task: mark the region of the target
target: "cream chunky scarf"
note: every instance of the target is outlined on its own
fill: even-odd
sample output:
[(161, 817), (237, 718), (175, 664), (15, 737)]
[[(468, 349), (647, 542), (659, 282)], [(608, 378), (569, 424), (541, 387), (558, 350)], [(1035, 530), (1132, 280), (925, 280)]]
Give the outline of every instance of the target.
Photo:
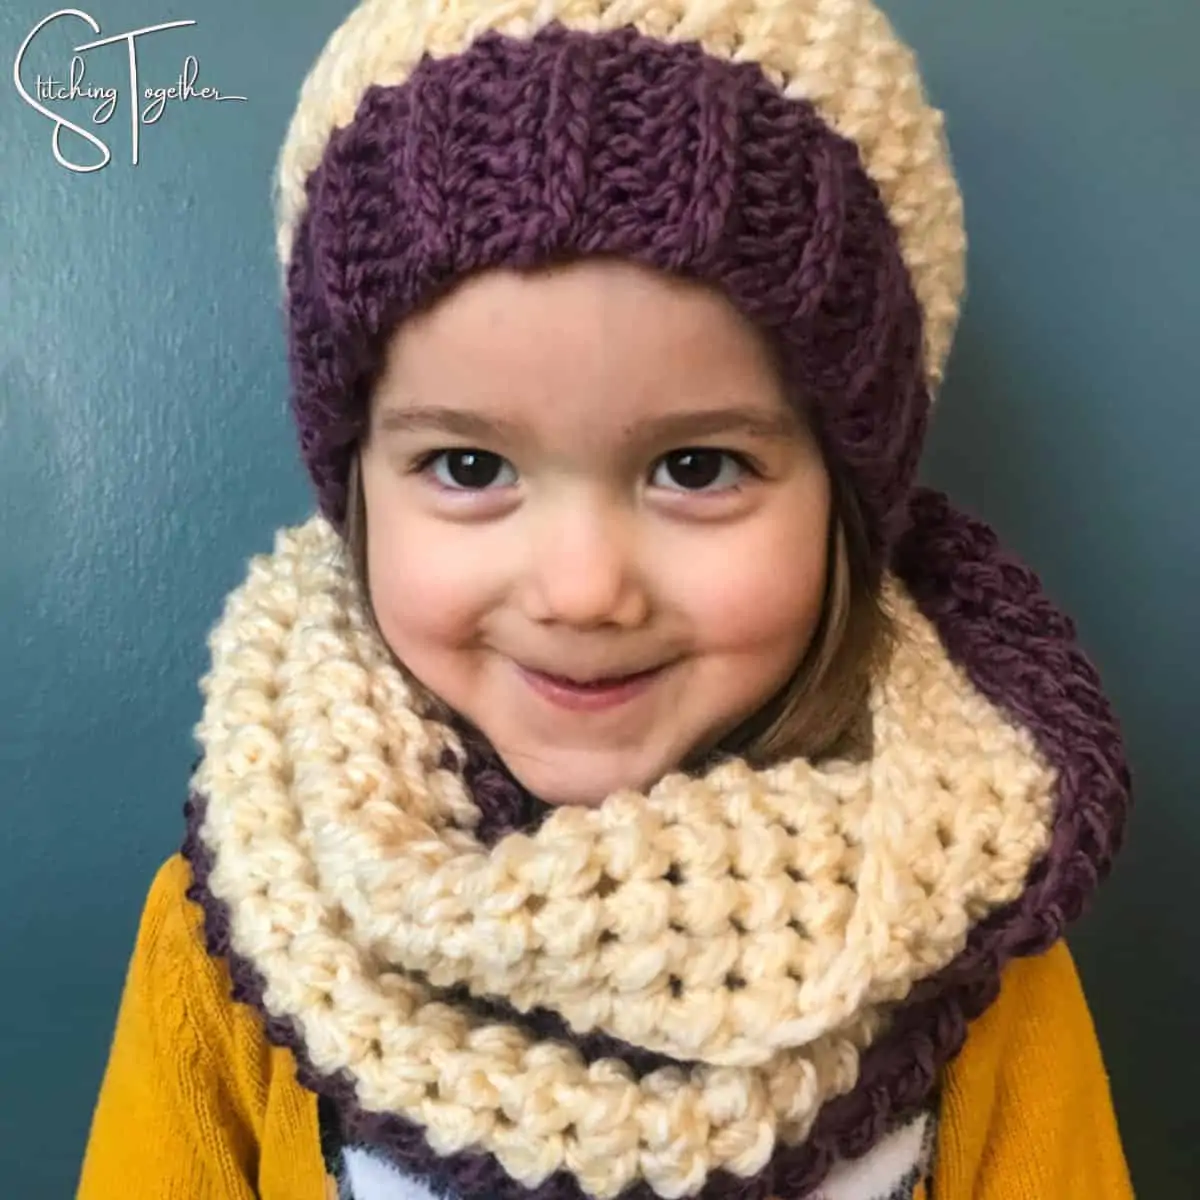
[[(315, 1075), (350, 1081), (362, 1112), (392, 1114), (418, 1128), (436, 1156), (483, 1152), (526, 1189), (565, 1171), (586, 1195), (608, 1198), (642, 1182), (663, 1198), (694, 1194), (718, 1169), (740, 1178), (760, 1175), (779, 1148), (803, 1144), (824, 1106), (857, 1085), (861, 1056), (890, 1031), (897, 1004), (955, 962), (974, 927), (1019, 897), (1051, 842), (1057, 774), (1031, 737), (973, 684), (896, 575), (888, 576), (883, 596), (900, 634), (892, 659), (870, 692), (873, 752), (865, 762), (787, 762), (757, 772), (735, 759), (696, 779), (671, 774), (646, 793), (616, 793), (597, 809), (558, 808), (532, 833), (513, 831), (489, 846), (474, 834), (481, 813), (461, 773), (462, 747), (393, 662), (366, 619), (338, 537), (321, 517), (278, 536), (274, 554), (256, 559), (211, 637), (213, 659), (198, 736), (205, 754), (193, 783), (205, 806), (200, 837), (211, 864), (204, 887), (228, 915), (229, 951), (258, 974), (266, 1014), (291, 1026)], [(639, 1075), (617, 1057), (587, 1057), (567, 1039), (596, 1032), (676, 1061)], [(541, 1038), (520, 1014), (555, 1012), (573, 1033)], [(504, 1020), (465, 995), (504, 1003)]]

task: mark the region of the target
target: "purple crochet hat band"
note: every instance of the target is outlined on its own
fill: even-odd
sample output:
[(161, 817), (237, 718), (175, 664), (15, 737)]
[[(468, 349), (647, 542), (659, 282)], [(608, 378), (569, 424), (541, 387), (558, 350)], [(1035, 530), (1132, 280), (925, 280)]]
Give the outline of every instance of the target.
[(696, 44), (662, 42), (628, 28), (592, 35), (551, 24), (525, 40), (490, 32), (448, 58), (423, 57), (403, 83), (367, 86), (352, 121), (330, 135), (322, 159), (306, 179), (304, 211), (295, 228), (287, 275), (292, 400), (303, 455), (325, 517), (342, 526), (350, 459), (365, 429), (369, 391), (395, 324), (472, 272), (494, 267), (526, 268), (583, 256), (615, 255), (716, 286), (771, 339), (780, 354), (788, 392), (805, 406), (819, 436), (852, 485), (864, 512), (873, 557), (882, 564), (902, 529), (931, 403), (922, 339), (923, 314), (886, 205), (853, 143), (834, 131), (810, 101), (786, 98), (755, 63), (737, 63), (709, 55)]

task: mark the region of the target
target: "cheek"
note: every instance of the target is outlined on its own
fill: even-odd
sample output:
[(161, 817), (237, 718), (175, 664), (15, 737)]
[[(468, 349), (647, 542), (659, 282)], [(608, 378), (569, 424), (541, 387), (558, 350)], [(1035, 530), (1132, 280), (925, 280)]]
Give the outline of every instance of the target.
[(827, 510), (819, 506), (784, 512), (779, 520), (764, 521), (753, 530), (744, 530), (737, 540), (714, 542), (705, 554), (691, 556), (686, 577), (680, 580), (680, 590), (698, 635), (712, 652), (735, 655), (761, 653), (797, 658), (803, 653), (820, 618), (825, 591), (827, 567)]
[(413, 666), (430, 650), (457, 648), (471, 641), (479, 621), (488, 609), (489, 581), (485, 576), (486, 560), (462, 547), (453, 532), (418, 515), (374, 521), (368, 516), (367, 555), (371, 600), (381, 632), (397, 657)]
[(723, 586), (693, 593), (696, 597), (691, 606), (696, 628), (711, 651), (733, 654), (762, 652), (781, 653), (798, 657), (806, 647), (820, 616), (824, 592), (824, 554), (812, 565), (795, 561), (775, 569), (750, 566), (735, 579), (728, 575)]

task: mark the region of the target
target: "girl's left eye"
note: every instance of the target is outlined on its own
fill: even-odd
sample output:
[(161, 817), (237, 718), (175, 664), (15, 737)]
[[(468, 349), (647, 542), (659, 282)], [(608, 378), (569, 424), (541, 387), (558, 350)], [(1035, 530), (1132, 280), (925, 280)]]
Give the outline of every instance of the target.
[(652, 485), (687, 492), (719, 492), (736, 488), (753, 469), (745, 458), (728, 451), (703, 447), (693, 447), (670, 452), (659, 461), (652, 476)]

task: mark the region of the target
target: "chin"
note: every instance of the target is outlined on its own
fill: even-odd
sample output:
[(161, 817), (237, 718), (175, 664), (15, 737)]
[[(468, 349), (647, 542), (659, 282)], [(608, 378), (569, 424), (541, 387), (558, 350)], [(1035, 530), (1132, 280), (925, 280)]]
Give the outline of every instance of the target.
[(557, 750), (551, 762), (542, 757), (535, 758), (536, 751), (501, 753), (511, 772), (525, 788), (545, 803), (555, 806), (597, 807), (611, 794), (626, 789), (646, 791), (673, 769), (677, 760), (674, 756), (664, 756), (649, 764), (643, 756), (627, 758), (620, 754), (586, 753), (575, 755)]

